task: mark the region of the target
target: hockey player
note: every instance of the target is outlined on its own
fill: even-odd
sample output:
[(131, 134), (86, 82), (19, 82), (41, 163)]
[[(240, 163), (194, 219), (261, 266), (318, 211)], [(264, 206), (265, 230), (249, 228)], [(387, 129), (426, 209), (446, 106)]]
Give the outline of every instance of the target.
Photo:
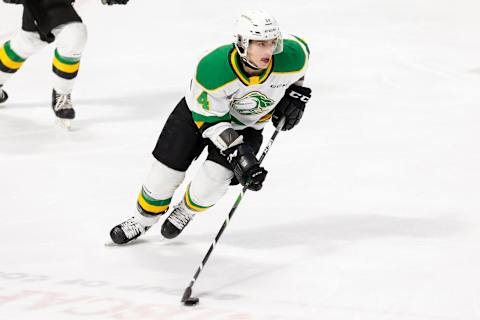
[(247, 11), (237, 19), (234, 43), (222, 46), (206, 54), (199, 62), (185, 96), (177, 105), (167, 120), (153, 151), (154, 162), (138, 196), (137, 209), (133, 217), (114, 227), (109, 234), (115, 244), (124, 244), (142, 235), (166, 213), (170, 205), (173, 194), (184, 179), (186, 171), (194, 159), (198, 157), (204, 148), (208, 148), (208, 157), (188, 186), (182, 200), (174, 208), (162, 225), (161, 232), (164, 237), (170, 239), (178, 236), (195, 215), (212, 207), (226, 192), (229, 185), (239, 183), (254, 191), (260, 190), (267, 174), (266, 170), (260, 166), (256, 156), (262, 142), (262, 129), (271, 118), (275, 127), (284, 116), (286, 120), (282, 130), (289, 130), (296, 126), (302, 117), (306, 103), (310, 97), (312, 91), (302, 84), (307, 67), (309, 52), (308, 46), (302, 39), (292, 36), (283, 38), (277, 21), (265, 11)]
[[(22, 29), (8, 41), (0, 46), (0, 104), (8, 100), (8, 95), (2, 88), (8, 79), (22, 66), (26, 59), (50, 43), (55, 41), (55, 49), (52, 69), (53, 75), (52, 108), (57, 118), (66, 126), (70, 126), (70, 120), (75, 118), (75, 112), (72, 105), (71, 96), (75, 79), (79, 70), (81, 55), (87, 40), (87, 30), (80, 17), (72, 6), (73, 0), (2, 0), (7, 3), (23, 4)], [(102, 0), (102, 3), (110, 5), (115, 4), (126, 4), (129, 0)]]

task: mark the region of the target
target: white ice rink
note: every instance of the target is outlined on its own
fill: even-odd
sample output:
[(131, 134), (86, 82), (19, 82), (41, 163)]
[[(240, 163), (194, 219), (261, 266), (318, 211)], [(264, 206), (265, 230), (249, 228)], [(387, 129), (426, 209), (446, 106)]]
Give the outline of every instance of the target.
[[(52, 45), (30, 59), (5, 87), (11, 97), (0, 109), (0, 319), (25, 320), (246, 320), (257, 319), (280, 320), (480, 320), (480, 2), (476, 0), (437, 0), (177, 1), (131, 0), (126, 7), (105, 7), (97, 0), (80, 0), (77, 7), (90, 33), (73, 97), (78, 115), (70, 133), (55, 126), (50, 106)], [(300, 127), (279, 135), (264, 163), (269, 173), (263, 191), (247, 193), (194, 288), (201, 301), (197, 307), (183, 307), (178, 301), (241, 189), (235, 187), (210, 211), (196, 218), (177, 240), (161, 240), (159, 223), (140, 240), (126, 247), (104, 247), (110, 228), (130, 216), (135, 208), (136, 196), (152, 162), (151, 151), (166, 118), (187, 87), (196, 59), (204, 51), (231, 40), (233, 22), (239, 9), (260, 6), (269, 10), (278, 18), (285, 32), (306, 38), (312, 52), (306, 83), (314, 92)], [(0, 39), (2, 43), (20, 27), (21, 7), (0, 3)], [(270, 125), (265, 135), (267, 141), (273, 131)], [(174, 200), (183, 194), (183, 185)]]

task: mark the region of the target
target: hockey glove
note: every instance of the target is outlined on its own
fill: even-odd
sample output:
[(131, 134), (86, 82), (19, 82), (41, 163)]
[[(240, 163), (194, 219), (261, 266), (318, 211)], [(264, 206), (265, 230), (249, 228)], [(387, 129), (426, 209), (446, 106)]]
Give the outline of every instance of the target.
[(123, 5), (127, 4), (129, 0), (101, 0), (104, 5), (112, 5), (119, 4)]
[(303, 115), (305, 108), (306, 103), (307, 103), (311, 96), (311, 89), (293, 84), (286, 91), (284, 96), (278, 103), (272, 115), (272, 123), (276, 128), (279, 123), (281, 118), (285, 116), (286, 120), (283, 126), (282, 131), (290, 130), (297, 125), (300, 121)]
[(22, 4), (23, 2), (23, 0), (2, 0), (6, 3), (11, 4)]
[(239, 182), (250, 190), (256, 191), (260, 190), (268, 172), (264, 168), (259, 166), (259, 162), (255, 156), (252, 147), (243, 143), (241, 144), (225, 150), (225, 152), (227, 159), (231, 166), (235, 176)]

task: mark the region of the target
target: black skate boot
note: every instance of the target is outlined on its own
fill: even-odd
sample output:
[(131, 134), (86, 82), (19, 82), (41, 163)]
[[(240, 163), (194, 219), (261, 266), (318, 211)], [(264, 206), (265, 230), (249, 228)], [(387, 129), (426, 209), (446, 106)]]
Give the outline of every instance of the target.
[(164, 237), (168, 239), (172, 239), (178, 236), (195, 215), (195, 212), (190, 210), (186, 208), (182, 201), (181, 203), (175, 206), (175, 207), (169, 216), (164, 222), (161, 229), (161, 233)]
[(0, 85), (0, 104), (5, 102), (8, 98), (8, 96), (6, 92), (2, 89), (2, 85)]
[(52, 93), (52, 108), (57, 118), (63, 126), (69, 128), (71, 124), (71, 120), (75, 118), (75, 111), (73, 108), (71, 98), (71, 94), (60, 94), (53, 90)]
[(150, 229), (150, 227), (158, 221), (160, 217), (144, 217), (138, 214), (116, 226), (110, 231), (110, 236), (112, 240), (115, 244), (125, 244), (131, 241), (136, 239)]

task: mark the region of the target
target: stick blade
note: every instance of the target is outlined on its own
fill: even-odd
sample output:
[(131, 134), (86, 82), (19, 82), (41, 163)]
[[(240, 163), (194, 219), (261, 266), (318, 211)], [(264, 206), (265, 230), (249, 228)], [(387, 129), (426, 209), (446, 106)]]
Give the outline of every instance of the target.
[(192, 287), (190, 286), (186, 288), (183, 295), (181, 302), (185, 302), (186, 301), (191, 297), (192, 291)]
[(192, 297), (188, 298), (185, 302), (182, 303), (186, 306), (196, 306), (199, 302), (199, 298), (197, 297)]

